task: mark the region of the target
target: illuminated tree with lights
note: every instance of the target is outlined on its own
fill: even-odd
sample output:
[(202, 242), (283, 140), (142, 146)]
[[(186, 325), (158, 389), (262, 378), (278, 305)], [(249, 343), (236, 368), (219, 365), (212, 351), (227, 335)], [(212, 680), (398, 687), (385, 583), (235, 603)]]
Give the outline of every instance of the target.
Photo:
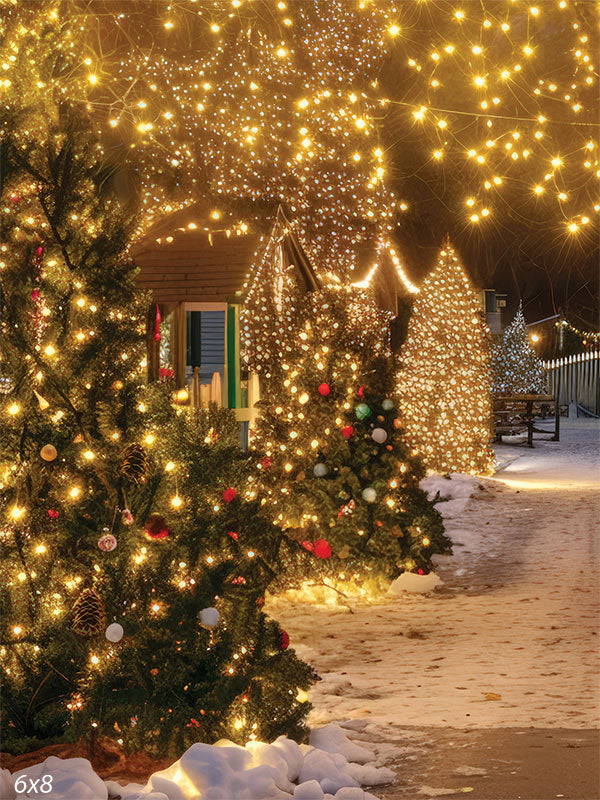
[(266, 512), (286, 533), (283, 550), (287, 564), (278, 581), (279, 586), (300, 586), (307, 580), (351, 584), (360, 592), (369, 578), (393, 578), (403, 570), (430, 570), (432, 554), (449, 551), (450, 543), (444, 535), (441, 518), (418, 485), (424, 474), (420, 461), (409, 453), (399, 428), (397, 408), (390, 397), (392, 387), (389, 350), (376, 311), (369, 323), (355, 313), (357, 307), (370, 305), (367, 292), (334, 284), (312, 297), (313, 312), (298, 334), (299, 354), (283, 366), (285, 376), (281, 392), (274, 384), (260, 403), (261, 413), (251, 442), (258, 452), (257, 492), (264, 498)]
[(449, 241), (441, 251), (438, 264), (423, 283), (413, 309), (406, 340), (400, 352), (401, 367), (398, 386), (401, 417), (408, 443), (421, 455), (426, 467), (440, 473), (490, 474), (495, 459), (490, 445), (491, 420), (490, 336), (477, 298)]
[(525, 394), (529, 393), (538, 394), (544, 392), (544, 369), (541, 361), (536, 354), (531, 344), (522, 309), (521, 303), (515, 316), (494, 345), (492, 352), (493, 391), (502, 394)]
[(126, 747), (176, 755), (192, 741), (303, 734), (307, 688), (315, 676), (288, 648), (290, 638), (260, 610), (265, 590), (274, 577), (282, 533), (258, 516), (258, 498), (248, 482), (249, 465), (239, 452), (237, 426), (230, 412), (211, 409), (189, 418), (187, 410), (174, 405), (167, 386), (143, 387), (146, 299), (135, 291), (135, 268), (126, 250), (133, 224), (110, 190), (110, 164), (80, 105), (67, 103), (51, 79), (62, 69), (78, 68), (79, 50), (63, 27), (48, 22), (42, 42), (33, 38), (18, 50), (20, 86), (15, 87), (3, 115), (2, 231), (1, 414), (0, 556), (3, 564), (0, 634), (3, 676), (3, 748), (17, 753), (62, 737), (108, 735)]

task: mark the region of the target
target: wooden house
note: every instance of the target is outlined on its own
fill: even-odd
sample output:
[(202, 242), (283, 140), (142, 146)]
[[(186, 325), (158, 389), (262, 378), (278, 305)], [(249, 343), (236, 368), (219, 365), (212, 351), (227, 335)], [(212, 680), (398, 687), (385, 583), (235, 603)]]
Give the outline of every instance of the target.
[(218, 212), (201, 203), (170, 214), (154, 224), (132, 247), (132, 256), (139, 269), (138, 284), (153, 293), (148, 315), (148, 377), (152, 382), (166, 373), (174, 379), (177, 389), (187, 389), (193, 405), (205, 405), (211, 400), (234, 410), (238, 420), (246, 424), (252, 420), (254, 403), (259, 399), (258, 378), (245, 371), (240, 358), (240, 309), (253, 278), (253, 271), (261, 261), (268, 243), (275, 263), (270, 273), (276, 282), (292, 272), (301, 291), (313, 291), (319, 287), (319, 281), (282, 208), (271, 218), (256, 218), (250, 221), (238, 220), (231, 214)]

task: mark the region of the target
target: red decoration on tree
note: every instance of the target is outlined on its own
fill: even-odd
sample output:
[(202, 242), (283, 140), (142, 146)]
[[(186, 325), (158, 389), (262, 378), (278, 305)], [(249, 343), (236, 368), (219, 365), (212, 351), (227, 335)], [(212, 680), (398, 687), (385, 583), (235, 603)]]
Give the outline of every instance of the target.
[(326, 383), (321, 383), (318, 388), (319, 393), (324, 397), (325, 397), (329, 395), (331, 390), (330, 389), (329, 385)]
[(271, 467), (272, 463), (271, 457), (265, 456), (259, 462), (260, 467), (263, 469), (267, 469)]
[(161, 338), (160, 329), (161, 317), (160, 310), (158, 304), (156, 306), (155, 329), (154, 337), (155, 341), (159, 342)]
[(280, 630), (280, 646), (283, 651), (289, 648), (290, 642), (290, 638), (288, 634), (285, 630)]
[(48, 516), (52, 519), (56, 519), (60, 516), (60, 512), (53, 509), (48, 509)]
[(237, 542), (239, 538), (239, 534), (237, 532), (233, 531), (228, 531), (228, 535), (233, 539)]
[(312, 542), (308, 541), (302, 541), (301, 544), (307, 551), (312, 552), (314, 551), (314, 546)]
[(347, 439), (348, 439), (352, 436), (354, 432), (354, 428), (352, 426), (348, 425), (348, 426), (343, 427), (341, 432), (343, 436)]
[(229, 503), (233, 501), (237, 495), (237, 491), (233, 488), (230, 487), (224, 491), (222, 496), (224, 501), (227, 503)]
[(342, 516), (352, 514), (356, 507), (356, 504), (353, 498), (346, 504), (341, 506), (338, 514), (338, 518)]
[(145, 524), (144, 532), (148, 537), (155, 540), (164, 539), (168, 537), (170, 532), (167, 525), (165, 518), (161, 515), (157, 513), (152, 513)]
[(327, 541), (323, 539), (319, 539), (314, 542), (313, 551), (316, 557), (323, 559), (327, 559), (331, 557), (332, 553), (331, 547)]

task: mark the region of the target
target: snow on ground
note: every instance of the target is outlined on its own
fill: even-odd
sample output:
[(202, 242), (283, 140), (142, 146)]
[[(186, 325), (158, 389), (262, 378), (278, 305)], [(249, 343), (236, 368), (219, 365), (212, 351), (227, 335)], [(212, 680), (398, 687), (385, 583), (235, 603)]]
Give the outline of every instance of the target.
[(562, 421), (560, 443), (536, 439), (534, 449), (512, 443), (497, 446), (499, 459), (504, 465), (492, 479), (427, 478), (428, 491), (456, 483), (469, 489), (470, 499), (453, 490), (446, 493), (453, 499), (438, 504), (455, 545), (454, 556), (436, 557), (436, 570), (445, 585), (428, 595), (403, 594), (382, 604), (316, 607), (275, 598), (268, 608), (290, 634), (293, 647), (316, 667), (323, 680), (311, 691), (313, 725), (341, 719), (363, 718), (371, 723), (363, 730), (364, 738), (385, 739), (390, 725), (497, 727), (526, 726), (584, 728), (598, 725), (598, 537), (599, 431), (598, 420)]
[(107, 800), (118, 797), (122, 800), (259, 800), (279, 799), (310, 800), (377, 800), (371, 793), (361, 790), (360, 785), (372, 786), (391, 783), (395, 774), (387, 768), (376, 765), (374, 752), (352, 739), (362, 727), (360, 723), (343, 728), (332, 724), (312, 730), (309, 745), (300, 745), (282, 735), (270, 745), (252, 740), (243, 748), (225, 739), (213, 745), (198, 743), (193, 745), (171, 766), (152, 775), (145, 786), (138, 784), (122, 785), (114, 781), (103, 781), (96, 775), (88, 759), (78, 758), (62, 759), (51, 756), (41, 763), (10, 774), (8, 770), (0, 770), (0, 800), (29, 800), (45, 794), (53, 800)]

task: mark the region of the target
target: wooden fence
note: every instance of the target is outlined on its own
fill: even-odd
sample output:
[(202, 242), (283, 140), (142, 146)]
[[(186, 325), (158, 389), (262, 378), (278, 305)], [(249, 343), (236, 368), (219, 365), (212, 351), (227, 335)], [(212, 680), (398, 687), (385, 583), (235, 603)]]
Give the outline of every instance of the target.
[(543, 362), (546, 370), (548, 392), (557, 397), (560, 404), (569, 404), (579, 408), (580, 413), (590, 412), (595, 415), (600, 415), (600, 349)]

